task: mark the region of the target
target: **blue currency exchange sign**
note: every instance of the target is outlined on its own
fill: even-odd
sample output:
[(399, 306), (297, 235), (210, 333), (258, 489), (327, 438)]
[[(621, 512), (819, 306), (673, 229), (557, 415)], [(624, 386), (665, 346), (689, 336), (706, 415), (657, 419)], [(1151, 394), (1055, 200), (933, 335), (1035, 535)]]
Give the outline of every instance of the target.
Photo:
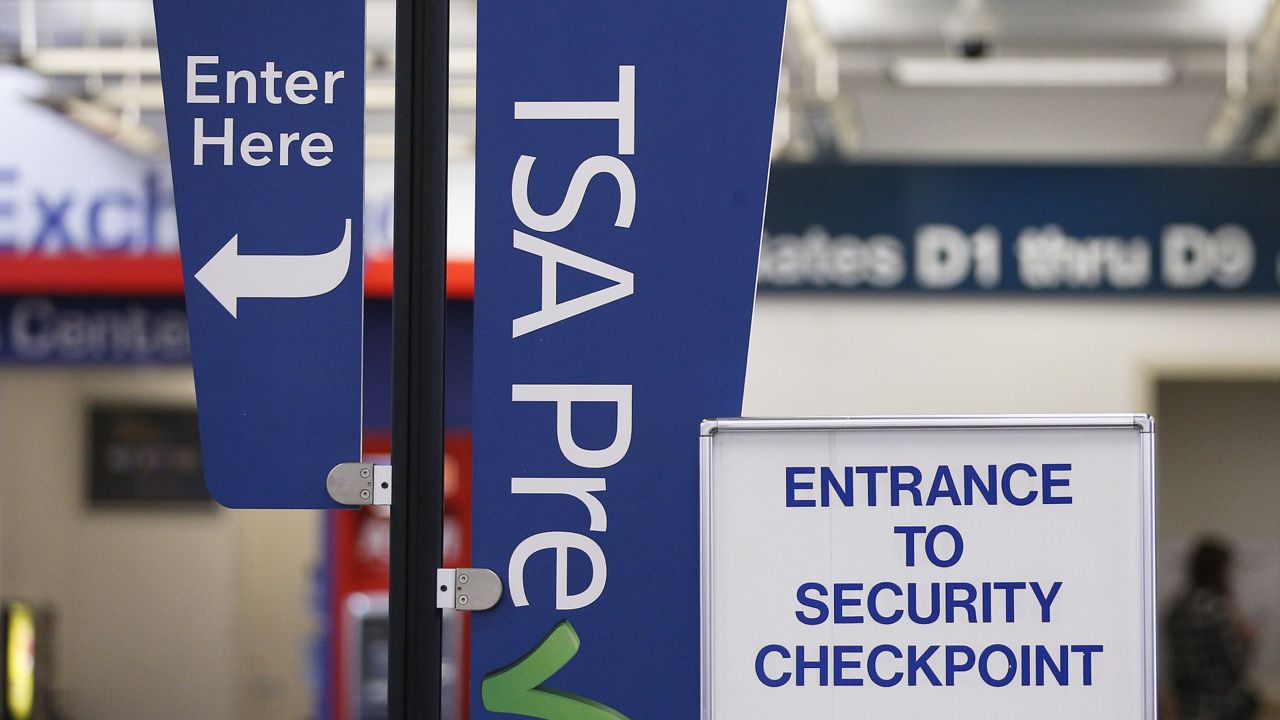
[(553, 0), (541, 2), (486, 2), (479, 6), (474, 560), (503, 574), (509, 593), (500, 607), (472, 618), (473, 718), (510, 714), (561, 720), (695, 718), (699, 709), (698, 429), (701, 418), (740, 414), (785, 13), (785, 0), (725, 4), (648, 0), (594, 3)]
[(335, 464), (359, 460), (361, 399), (363, 135), (364, 93), (364, 3), (352, 0), (154, 0), (206, 478), (211, 494), (225, 506), (264, 508), (317, 508), (334, 506), (325, 489), (326, 474)]

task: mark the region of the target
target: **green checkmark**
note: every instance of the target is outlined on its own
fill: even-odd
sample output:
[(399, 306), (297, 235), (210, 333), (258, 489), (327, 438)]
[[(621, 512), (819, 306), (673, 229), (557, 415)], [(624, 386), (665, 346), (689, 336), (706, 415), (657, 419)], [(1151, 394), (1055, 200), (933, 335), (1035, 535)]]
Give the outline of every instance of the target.
[(577, 653), (582, 643), (568, 620), (557, 623), (551, 631), (533, 650), (511, 665), (488, 674), (482, 682), (481, 693), (485, 709), (493, 712), (506, 713), (548, 720), (629, 720), (625, 715), (600, 703), (564, 691), (547, 688), (541, 685), (570, 661)]

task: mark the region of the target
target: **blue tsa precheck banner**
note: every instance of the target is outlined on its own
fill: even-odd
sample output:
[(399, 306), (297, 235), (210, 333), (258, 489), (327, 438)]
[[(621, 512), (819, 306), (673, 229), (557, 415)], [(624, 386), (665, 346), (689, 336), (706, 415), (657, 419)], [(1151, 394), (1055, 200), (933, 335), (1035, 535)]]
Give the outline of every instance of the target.
[(593, 3), (559, 1), (481, 3), (478, 22), (477, 253), (475, 407), (474, 563), (502, 574), (509, 592), (499, 607), (472, 618), (472, 717), (515, 715), (563, 720), (696, 717), (699, 702), (698, 617), (698, 421), (711, 415), (740, 412), (758, 258), (785, 12), (785, 0), (727, 4), (657, 0)]
[(362, 217), (364, 154), (364, 3), (351, 0), (154, 0), (206, 480), (211, 494), (225, 506), (252, 508), (336, 508), (325, 488), (326, 475), (337, 464), (360, 459), (363, 284)]

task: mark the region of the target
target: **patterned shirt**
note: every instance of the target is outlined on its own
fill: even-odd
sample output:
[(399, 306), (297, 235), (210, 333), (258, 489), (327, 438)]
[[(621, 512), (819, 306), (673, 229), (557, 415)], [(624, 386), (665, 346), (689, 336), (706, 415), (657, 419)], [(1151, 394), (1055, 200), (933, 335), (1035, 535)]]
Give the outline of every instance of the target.
[(1168, 642), (1172, 684), (1177, 697), (1181, 720), (1247, 720), (1253, 717), (1255, 705), (1247, 686), (1248, 641), (1237, 631), (1233, 618), (1233, 610), (1227, 598), (1204, 589), (1192, 589), (1179, 598), (1169, 615), (1166, 636)]

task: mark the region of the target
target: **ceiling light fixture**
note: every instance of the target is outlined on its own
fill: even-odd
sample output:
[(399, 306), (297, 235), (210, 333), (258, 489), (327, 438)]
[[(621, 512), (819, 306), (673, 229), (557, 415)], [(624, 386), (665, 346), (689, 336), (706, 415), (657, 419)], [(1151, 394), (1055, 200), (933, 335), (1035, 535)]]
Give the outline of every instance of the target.
[(1162, 87), (1170, 85), (1177, 76), (1173, 64), (1166, 58), (990, 58), (975, 60), (945, 57), (913, 57), (896, 59), (889, 68), (889, 75), (894, 82), (904, 87), (939, 88), (991, 87), (996, 88), (1061, 88)]

